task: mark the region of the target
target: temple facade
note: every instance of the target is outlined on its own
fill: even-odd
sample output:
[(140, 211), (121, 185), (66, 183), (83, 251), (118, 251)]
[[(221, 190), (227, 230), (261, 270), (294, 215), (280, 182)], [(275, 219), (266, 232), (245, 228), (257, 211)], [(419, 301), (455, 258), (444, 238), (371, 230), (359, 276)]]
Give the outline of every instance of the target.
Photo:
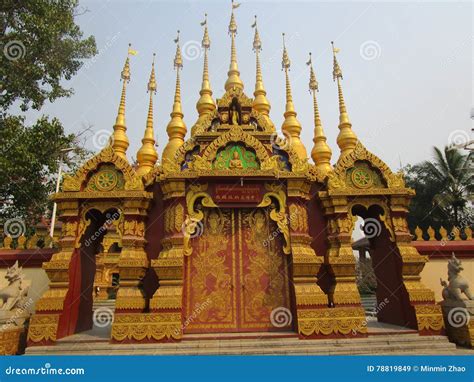
[(39, 300), (29, 326), (28, 346), (54, 344), (56, 340), (92, 328), (92, 300), (101, 281), (106, 289), (104, 269), (117, 275), (115, 308), (110, 341), (117, 343), (179, 341), (192, 333), (294, 332), (300, 339), (367, 336), (365, 315), (356, 283), (355, 261), (351, 239), (357, 217), (364, 219), (366, 233), (375, 228), (369, 239), (377, 285), (377, 300), (386, 302), (378, 315), (379, 321), (415, 329), (421, 334), (438, 334), (444, 329), (440, 305), (435, 304), (434, 293), (420, 282), (420, 274), (427, 260), (411, 244), (412, 239), (406, 221), (408, 203), (414, 192), (406, 187), (401, 174), (392, 172), (384, 162), (365, 148), (352, 129), (342, 90), (342, 73), (334, 45), (334, 79), (337, 85), (339, 109), (338, 159), (332, 164), (332, 152), (325, 137), (317, 102), (318, 83), (309, 57), (309, 85), (314, 105), (314, 137), (310, 155), (300, 138), (302, 128), (293, 103), (289, 72), (290, 58), (283, 39), (282, 64), (286, 80), (286, 105), (280, 138), (272, 121), (259, 58), (262, 46), (256, 19), (253, 26), (256, 76), (253, 98), (246, 95), (238, 67), (236, 48), (237, 25), (233, 8), (229, 25), (230, 43), (230, 65), (224, 93), (219, 99), (213, 98), (208, 67), (209, 38), (206, 19), (202, 44), (204, 55), (202, 83), (196, 107), (199, 116), (189, 133), (182, 116), (180, 74), (183, 64), (178, 33), (174, 62), (176, 86), (170, 121), (167, 126), (168, 140), (159, 161), (155, 143), (153, 120), (153, 97), (157, 88), (153, 64), (148, 85), (149, 110), (141, 147), (136, 154), (139, 165), (133, 167), (127, 158), (126, 91), (130, 78), (130, 56), (126, 60), (122, 73), (123, 86), (117, 117), (108, 146), (88, 161), (75, 173), (65, 177), (60, 192), (54, 195), (62, 224), (59, 249), (43, 267), (50, 280), (49, 288)]

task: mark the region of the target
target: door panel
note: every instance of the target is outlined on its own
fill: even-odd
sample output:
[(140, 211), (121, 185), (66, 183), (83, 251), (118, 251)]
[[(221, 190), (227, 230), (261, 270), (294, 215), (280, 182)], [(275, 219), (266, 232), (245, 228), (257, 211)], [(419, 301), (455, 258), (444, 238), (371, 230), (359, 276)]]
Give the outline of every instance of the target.
[(184, 298), (185, 304), (184, 331), (189, 333), (198, 332), (236, 332), (289, 330), (291, 323), (285, 326), (273, 325), (271, 315), (275, 308), (289, 308), (290, 302), (287, 266), (288, 257), (282, 253), (282, 243), (277, 226), (270, 218), (267, 209), (216, 209), (203, 209), (204, 214), (202, 235), (193, 239), (193, 253), (185, 259), (186, 275)]
[(191, 332), (235, 331), (237, 327), (237, 300), (235, 284), (236, 261), (235, 246), (235, 232), (233, 210), (203, 209), (204, 214), (202, 235), (193, 239), (193, 254), (186, 259), (187, 263), (186, 276), (186, 309), (184, 323), (184, 331)]
[(241, 285), (239, 326), (241, 331), (274, 330), (286, 330), (290, 329), (290, 324), (283, 326), (272, 324), (272, 311), (278, 308), (289, 308), (289, 293), (286, 255), (282, 254), (282, 244), (278, 232), (276, 224), (269, 218), (267, 210), (263, 209), (252, 210), (248, 209), (240, 209), (238, 213), (238, 227), (240, 263), (239, 270), (239, 277)]

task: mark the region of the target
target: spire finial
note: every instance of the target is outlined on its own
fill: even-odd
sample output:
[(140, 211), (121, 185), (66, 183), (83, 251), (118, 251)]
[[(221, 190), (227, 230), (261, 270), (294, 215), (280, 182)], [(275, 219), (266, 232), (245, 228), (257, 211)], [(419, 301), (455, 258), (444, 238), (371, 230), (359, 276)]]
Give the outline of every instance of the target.
[(331, 161), (332, 152), (326, 141), (320, 117), (316, 94), (319, 90), (319, 86), (316, 77), (312, 63), (312, 56), (309, 52), (309, 59), (306, 64), (310, 67), (310, 74), (309, 89), (313, 96), (314, 118), (314, 135), (313, 140), (314, 144), (311, 153), (312, 158), (315, 163), (317, 168), (321, 169), (324, 174), (331, 170), (330, 159)]
[(240, 6), (240, 3), (236, 3), (232, 0), (232, 6), (231, 17), (229, 25), (229, 33), (231, 37), (231, 60), (227, 80), (225, 84), (225, 90), (228, 91), (234, 88), (238, 88), (242, 90), (244, 86), (242, 81), (240, 78), (240, 73), (238, 69), (237, 60), (237, 56), (235, 44), (235, 36), (237, 33), (237, 26), (234, 15), (234, 10)]
[(126, 159), (126, 151), (129, 145), (129, 141), (126, 132), (125, 112), (126, 104), (126, 87), (129, 82), (131, 77), (130, 66), (130, 55), (135, 55), (138, 53), (132, 49), (131, 44), (129, 44), (128, 47), (127, 57), (121, 74), (121, 80), (123, 81), (121, 97), (115, 124), (113, 127), (114, 133), (113, 131), (111, 143), (114, 150), (120, 157)]
[(339, 129), (340, 131), (337, 138), (337, 143), (341, 151), (341, 156), (351, 152), (355, 147), (357, 143), (357, 137), (352, 130), (352, 126), (348, 115), (343, 95), (341, 81), (343, 78), (343, 74), (337, 59), (336, 54), (339, 53), (340, 49), (335, 47), (333, 41), (331, 41), (333, 56), (333, 80), (337, 82), (338, 89), (339, 107), (340, 116), (339, 119)]
[(137, 174), (141, 176), (152, 170), (158, 158), (158, 155), (155, 146), (153, 123), (153, 96), (156, 92), (157, 86), (156, 82), (154, 65), (155, 59), (155, 52), (153, 55), (152, 66), (149, 80), (146, 91), (150, 93), (148, 113), (146, 122), (146, 126), (141, 148), (138, 150), (137, 155), (138, 165)]
[(208, 51), (210, 48), (210, 39), (208, 34), (207, 21), (207, 14), (205, 14), (205, 20), (199, 24), (204, 27), (204, 34), (202, 42), (202, 47), (204, 50), (204, 64), (203, 69), (202, 84), (201, 89), (199, 93), (200, 97), (196, 105), (196, 108), (200, 118), (208, 113), (214, 111), (216, 108), (215, 102), (212, 98), (212, 92), (209, 79), (208, 60)]
[(284, 115), (285, 119), (282, 125), (282, 130), (286, 137), (290, 140), (290, 144), (297, 153), (299, 158), (303, 160), (307, 158), (307, 153), (305, 148), (300, 139), (301, 125), (297, 118), (297, 114), (294, 108), (291, 89), (291, 86), (288, 73), (291, 64), (285, 42), (285, 33), (282, 34), (283, 40), (283, 45), (282, 68), (285, 72), (286, 88), (286, 106)]
[(183, 119), (184, 115), (182, 112), (181, 99), (180, 74), (180, 70), (183, 66), (183, 62), (179, 43), (180, 33), (178, 29), (177, 37), (174, 41), (177, 47), (175, 57), (173, 62), (174, 68), (176, 71), (176, 83), (173, 107), (171, 114), (170, 113), (171, 119), (167, 127), (167, 132), (169, 140), (163, 152), (162, 156), (163, 160), (167, 159), (173, 161), (175, 153), (184, 142), (184, 138), (186, 134), (187, 129)]
[(253, 108), (264, 115), (268, 117), (271, 107), (269, 102), (266, 96), (266, 91), (263, 82), (262, 71), (261, 73), (260, 57), (259, 55), (262, 48), (262, 45), (258, 31), (257, 22), (257, 17), (255, 14), (255, 19), (253, 25), (252, 23), (252, 28), (255, 28), (255, 32), (253, 44), (253, 49), (256, 54), (256, 79), (254, 95)]

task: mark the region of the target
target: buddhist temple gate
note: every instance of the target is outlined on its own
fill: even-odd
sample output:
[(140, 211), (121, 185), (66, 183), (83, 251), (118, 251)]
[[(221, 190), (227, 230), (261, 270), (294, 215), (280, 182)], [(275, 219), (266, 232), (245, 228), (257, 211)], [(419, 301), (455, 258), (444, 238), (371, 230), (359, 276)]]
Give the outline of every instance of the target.
[[(149, 109), (142, 146), (137, 154), (138, 166), (132, 167), (126, 156), (128, 145), (125, 120), (126, 88), (130, 79), (130, 60), (128, 56), (122, 73), (123, 85), (118, 113), (109, 145), (82, 166), (76, 173), (65, 178), (60, 192), (54, 196), (63, 225), (59, 250), (44, 266), (50, 280), (50, 288), (39, 301), (29, 329), (28, 346), (51, 344), (63, 337), (91, 328), (93, 288), (98, 255), (114, 245), (120, 279), (110, 340), (117, 343), (179, 341), (191, 333), (289, 331), (304, 339), (367, 335), (365, 315), (355, 281), (355, 262), (351, 245), (351, 236), (357, 215), (375, 226), (379, 233), (372, 237), (379, 300), (389, 298), (388, 308), (378, 317), (381, 321), (409, 327), (424, 335), (442, 332), (443, 322), (440, 307), (435, 304), (433, 292), (421, 284), (419, 275), (426, 261), (412, 245), (406, 221), (407, 207), (413, 191), (405, 187), (403, 178), (365, 148), (352, 130), (342, 92), (342, 73), (334, 49), (334, 78), (337, 82), (340, 120), (337, 142), (342, 154), (335, 165), (330, 164), (332, 152), (326, 141), (317, 102), (318, 86), (310, 57), (310, 85), (314, 107), (314, 144), (311, 152), (312, 164), (300, 137), (302, 129), (293, 102), (289, 73), (290, 59), (284, 41), (282, 62), (285, 73), (286, 106), (282, 128), (284, 138), (277, 138), (275, 126), (269, 116), (270, 104), (266, 97), (259, 57), (262, 46), (255, 21), (256, 82), (253, 98), (246, 96), (237, 63), (236, 40), (237, 25), (233, 10), (229, 26), (231, 55), (225, 94), (215, 101), (212, 97), (208, 64), (209, 36), (205, 20), (203, 41), (204, 57), (202, 85), (196, 107), (199, 115), (188, 140), (181, 103), (180, 71), (183, 65), (178, 33), (174, 63), (176, 74), (175, 96), (167, 130), (169, 139), (158, 164), (153, 129), (153, 96), (157, 88), (153, 63), (148, 88), (150, 94)], [(282, 312), (289, 318), (286, 322), (278, 321)]]

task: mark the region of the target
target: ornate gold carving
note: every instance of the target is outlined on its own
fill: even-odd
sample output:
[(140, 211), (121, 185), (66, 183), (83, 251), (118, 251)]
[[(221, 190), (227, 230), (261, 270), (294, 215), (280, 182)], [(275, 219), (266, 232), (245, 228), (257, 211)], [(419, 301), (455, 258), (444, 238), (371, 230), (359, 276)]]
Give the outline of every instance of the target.
[(3, 327), (0, 331), (0, 356), (9, 355), (15, 355), (18, 353), (21, 340), (21, 335), (24, 331), (24, 327), (17, 327), (13, 325), (3, 325)]
[(57, 329), (59, 321), (59, 314), (36, 314), (31, 317), (28, 332), (28, 340), (32, 342), (36, 342), (49, 341), (56, 342), (56, 337)]
[[(286, 194), (284, 190), (282, 185), (270, 183), (266, 183), (265, 186), (268, 191), (264, 196), (262, 200), (257, 207), (265, 207), (273, 205), (270, 212), (270, 218), (277, 223), (277, 225), (285, 240), (285, 243), (283, 247), (283, 251), (286, 255), (291, 253), (291, 247), (289, 230), (286, 213)], [(272, 203), (272, 197), (276, 199), (279, 205), (278, 208)]]
[[(73, 175), (65, 175), (62, 187), (62, 191), (81, 191), (81, 188), (87, 177), (90, 173), (98, 168), (101, 163), (111, 163), (124, 175), (125, 182), (130, 181), (135, 176), (135, 172), (126, 159), (123, 158), (117, 155), (111, 146), (108, 146), (99, 153), (89, 160)], [(141, 189), (143, 190), (143, 185)]]
[(181, 313), (152, 313), (130, 314), (125, 314), (115, 313), (112, 328), (112, 339), (116, 341), (131, 340), (139, 341), (148, 340), (154, 340), (159, 341), (165, 339), (180, 339), (182, 335), (181, 324)]
[(435, 331), (440, 331), (444, 326), (443, 317), (441, 309), (441, 306), (433, 304), (431, 305), (414, 305), (418, 324), (418, 330), (420, 331), (424, 330)]
[(306, 309), (298, 310), (298, 329), (299, 333), (305, 336), (318, 335), (324, 335), (339, 334), (346, 335), (350, 333), (359, 333), (363, 334), (367, 333), (367, 325), (365, 315), (363, 308), (351, 307), (342, 307), (338, 308)]

